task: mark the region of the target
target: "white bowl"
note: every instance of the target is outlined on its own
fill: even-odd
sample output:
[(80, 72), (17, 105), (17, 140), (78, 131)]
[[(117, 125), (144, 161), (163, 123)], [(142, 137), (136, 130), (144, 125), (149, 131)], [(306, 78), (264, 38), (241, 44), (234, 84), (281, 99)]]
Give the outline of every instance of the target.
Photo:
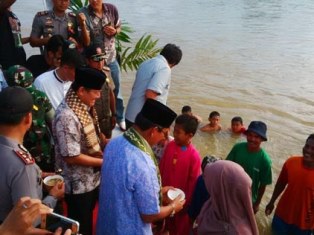
[(180, 201), (181, 200), (182, 202), (185, 198), (185, 194), (182, 190), (178, 188), (173, 188), (175, 189), (169, 189), (167, 193), (167, 197), (168, 196), (170, 200), (174, 200), (176, 198), (180, 195), (181, 197)]
[(51, 175), (53, 176), (48, 176), (44, 178), (43, 182), (44, 184), (47, 188), (51, 188), (56, 185), (57, 182), (63, 182), (64, 180), (64, 178), (62, 176), (58, 175)]

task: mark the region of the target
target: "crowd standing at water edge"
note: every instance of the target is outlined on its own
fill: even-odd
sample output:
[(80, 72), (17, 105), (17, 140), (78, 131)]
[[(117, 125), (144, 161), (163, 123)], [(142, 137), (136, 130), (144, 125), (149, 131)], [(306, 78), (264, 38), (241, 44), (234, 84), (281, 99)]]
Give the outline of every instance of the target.
[[(40, 214), (51, 213), (58, 201), (64, 210), (63, 214), (80, 222), (80, 231), (83, 235), (106, 234), (168, 234), (172, 235), (195, 234), (258, 234), (254, 213), (260, 209), (266, 186), (272, 184), (272, 173), (271, 158), (261, 146), (262, 142), (267, 140), (267, 125), (262, 121), (252, 121), (246, 130), (240, 115), (231, 119), (231, 128), (223, 128), (220, 123), (220, 112), (224, 118), (222, 110), (209, 113), (208, 124), (202, 123), (200, 118), (187, 106), (181, 111), (188, 113), (178, 116), (167, 104), (170, 87), (172, 69), (181, 62), (182, 50), (172, 42), (165, 45), (158, 56), (143, 62), (138, 69), (133, 86), (127, 88), (131, 93), (126, 111), (127, 132), (125, 127), (124, 108), (121, 89), (121, 76), (115, 38), (122, 26), (118, 10), (114, 5), (100, 0), (89, 0), (88, 6), (82, 8), (77, 15), (67, 10), (70, 0), (52, 0), (52, 9), (35, 13), (30, 39), (21, 37), (21, 24), (11, 9), (14, 0), (0, 0), (0, 62), (2, 66), (0, 76), (0, 157), (2, 163), (0, 173), (0, 234), (13, 234), (39, 234), (44, 231), (36, 228)], [(272, 222), (272, 229), (277, 234), (310, 234), (314, 228), (312, 192), (314, 188), (313, 179), (313, 134), (310, 134), (303, 148), (303, 156), (294, 156), (286, 161), (279, 176), (271, 199), (265, 210), (266, 215), (272, 214), (276, 200), (280, 197)], [(202, 166), (204, 174), (200, 175), (202, 157), (192, 142), (192, 137), (200, 131), (209, 136), (225, 134), (242, 143), (236, 143), (227, 156), (221, 156), (224, 160), (210, 162), (205, 157)], [(45, 192), (47, 196), (43, 197), (42, 179), (57, 172), (65, 179)], [(35, 47), (44, 47), (40, 54), (27, 58), (22, 44), (28, 42)], [(116, 124), (122, 132), (120, 136), (112, 138), (112, 130)], [(180, 192), (178, 197), (170, 197), (172, 191)], [(16, 225), (11, 222), (20, 215), (20, 219)], [(241, 134), (246, 136), (246, 142), (241, 142)], [(202, 193), (203, 198), (198, 205), (197, 199)], [(24, 216), (32, 211), (28, 219)], [(299, 200), (290, 199), (297, 195)], [(174, 138), (170, 135), (172, 127)]]

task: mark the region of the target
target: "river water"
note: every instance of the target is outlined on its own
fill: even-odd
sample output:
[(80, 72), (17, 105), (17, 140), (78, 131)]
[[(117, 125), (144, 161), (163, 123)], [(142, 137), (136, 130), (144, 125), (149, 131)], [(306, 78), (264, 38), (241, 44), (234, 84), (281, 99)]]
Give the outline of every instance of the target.
[[(314, 73), (314, 2), (310, 0), (297, 1), (293, 0), (193, 0), (165, 0), (153, 1), (135, 0), (129, 1), (111, 0), (118, 7), (121, 18), (129, 23), (135, 31), (131, 36), (136, 42), (144, 33), (152, 34), (155, 39), (159, 39), (158, 45), (161, 47), (167, 43), (174, 43), (180, 46), (183, 51), (183, 58), (180, 64), (173, 69), (172, 81), (168, 105), (179, 113), (183, 105), (191, 105), (194, 113), (200, 116), (206, 121), (209, 113), (215, 109), (221, 113), (221, 123), (224, 129), (229, 128), (231, 117), (241, 115), (246, 125), (252, 120), (262, 120), (268, 124), (268, 142), (263, 143), (263, 147), (267, 150), (273, 160), (274, 184), (268, 187), (261, 206), (261, 210), (257, 215), (261, 234), (268, 234), (270, 218), (264, 217), (264, 209), (271, 196), (272, 190), (283, 163), (291, 154), (301, 154), (305, 140), (310, 133), (314, 132), (314, 83), (312, 77)], [(232, 137), (225, 130), (217, 134), (197, 133), (193, 141), (203, 156), (210, 154), (225, 158), (234, 143), (244, 139)], [(31, 22), (36, 12), (45, 9), (42, 0), (26, 1), (18, 0), (12, 8), (22, 22), (23, 36), (27, 36), (31, 29)], [(123, 95), (127, 103), (134, 78), (134, 72), (123, 73)], [(32, 54), (38, 51), (26, 46), (27, 53)]]

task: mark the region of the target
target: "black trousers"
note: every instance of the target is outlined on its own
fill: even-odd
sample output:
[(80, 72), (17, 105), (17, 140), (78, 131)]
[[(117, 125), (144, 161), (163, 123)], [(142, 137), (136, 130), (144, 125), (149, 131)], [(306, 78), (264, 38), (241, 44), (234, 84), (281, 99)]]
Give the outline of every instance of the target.
[(79, 227), (80, 234), (87, 235), (93, 235), (93, 211), (98, 200), (99, 190), (98, 186), (97, 188), (90, 192), (85, 193), (81, 194), (66, 194), (65, 196), (65, 200), (67, 204), (68, 208), (68, 217), (70, 218), (78, 221), (80, 225), (80, 229)]
[(128, 129), (132, 126), (133, 126), (134, 123), (126, 119), (125, 118), (126, 128), (127, 129)]

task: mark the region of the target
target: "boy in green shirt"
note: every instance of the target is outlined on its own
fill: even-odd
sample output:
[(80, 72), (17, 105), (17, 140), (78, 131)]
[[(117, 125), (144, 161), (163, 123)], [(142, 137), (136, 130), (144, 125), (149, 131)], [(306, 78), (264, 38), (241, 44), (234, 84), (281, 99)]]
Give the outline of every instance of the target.
[(267, 141), (266, 133), (267, 127), (265, 123), (260, 121), (252, 121), (249, 126), (245, 133), (247, 137), (247, 142), (239, 143), (235, 144), (226, 159), (237, 163), (243, 167), (246, 172), (252, 180), (252, 197), (254, 213), (258, 211), (260, 203), (266, 188), (266, 185), (272, 184), (272, 178), (271, 161), (269, 156), (265, 150), (261, 148), (261, 144), (263, 141)]

